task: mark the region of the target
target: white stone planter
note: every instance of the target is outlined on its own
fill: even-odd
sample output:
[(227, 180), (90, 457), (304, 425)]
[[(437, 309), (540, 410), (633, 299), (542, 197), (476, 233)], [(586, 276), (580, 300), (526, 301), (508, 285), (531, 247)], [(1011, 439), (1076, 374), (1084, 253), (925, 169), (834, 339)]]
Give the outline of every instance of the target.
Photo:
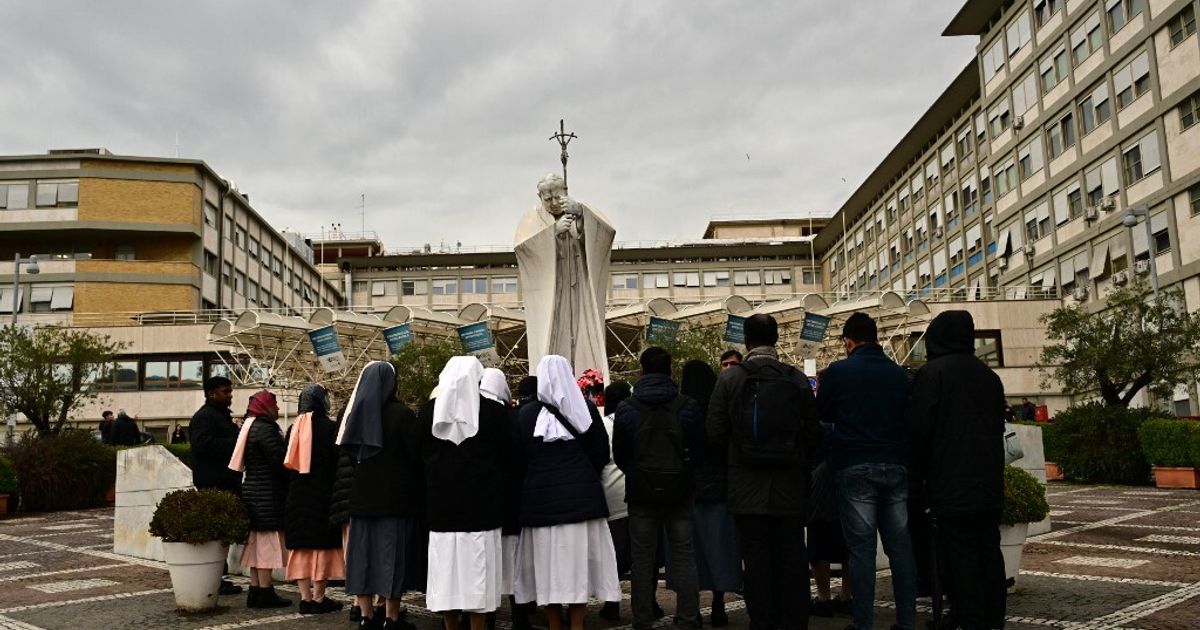
[(1020, 523), (1012, 525), (1000, 525), (1000, 542), (1004, 563), (1006, 578), (1014, 580), (1014, 585), (1018, 578), (1022, 553), (1029, 528), (1029, 523)]
[(227, 551), (226, 546), (219, 542), (212, 542), (201, 544), (177, 543), (167, 543), (162, 543), (165, 561), (168, 566), (177, 607), (186, 611), (201, 611), (215, 608)]

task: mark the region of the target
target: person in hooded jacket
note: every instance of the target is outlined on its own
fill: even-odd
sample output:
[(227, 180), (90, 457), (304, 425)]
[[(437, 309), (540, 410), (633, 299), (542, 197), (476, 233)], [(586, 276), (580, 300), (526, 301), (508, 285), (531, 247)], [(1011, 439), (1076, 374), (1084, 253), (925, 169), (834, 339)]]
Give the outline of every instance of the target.
[(462, 356), (451, 358), (440, 374), (436, 400), (422, 408), (421, 421), (425, 430), (422, 446), (426, 475), (427, 513), (430, 527), (428, 588), (425, 599), (429, 610), (442, 613), (446, 630), (459, 630), (459, 612), (469, 612), (471, 630), (483, 630), (486, 614), (498, 609), (503, 594), (504, 558), (502, 539), (507, 487), (517, 468), (516, 431), (503, 404), (483, 394), (480, 383), (485, 369), (475, 356)]
[(299, 614), (323, 614), (337, 611), (344, 607), (342, 603), (325, 597), (327, 580), (344, 578), (345, 571), (340, 526), (330, 523), (330, 511), (339, 450), (335, 444), (337, 425), (328, 415), (328, 394), (324, 387), (312, 383), (303, 389), (299, 398), (297, 419), (287, 434), (287, 454), (283, 464), (291, 471), (285, 513), (285, 542), (289, 550), (287, 579), (296, 581), (301, 594)]
[(241, 566), (249, 568), (251, 585), (247, 598), (247, 608), (273, 608), (290, 606), (292, 602), (274, 591), (271, 574), (272, 570), (287, 567), (287, 558), (283, 535), (285, 523), (284, 515), (288, 484), (288, 475), (284, 465), (286, 446), (278, 422), (279, 410), (275, 395), (267, 390), (262, 390), (251, 396), (246, 415), (229, 466), (231, 470), (245, 472), (241, 495), (249, 516), (250, 526), (249, 538), (240, 560)]
[[(413, 630), (415, 626), (400, 617), (401, 595), (416, 584), (413, 565), (421, 565), (426, 552), (418, 542), (419, 518), (424, 511), (423, 474), (420, 455), (421, 429), (414, 412), (395, 398), (396, 372), (390, 363), (375, 360), (365, 366), (351, 395), (336, 443), (356, 460), (349, 505), (350, 521), (346, 555), (346, 592), (354, 595), (360, 612), (360, 628), (384, 628)], [(376, 595), (385, 599), (384, 619), (379, 619), (373, 601)]]
[[(710, 622), (713, 627), (722, 627), (728, 624), (728, 616), (725, 610), (724, 594), (742, 590), (742, 567), (733, 517), (728, 508), (726, 475), (727, 461), (725, 450), (707, 443), (703, 462), (695, 470), (694, 544), (699, 590), (712, 592)], [(686, 362), (682, 370), (680, 388), (681, 393), (692, 398), (700, 405), (702, 417), (707, 418), (709, 403), (718, 378), (709, 364), (698, 359)], [(734, 352), (739, 362), (742, 357), (735, 349), (722, 355), (736, 358), (728, 353)]]
[(953, 622), (965, 629), (1004, 627), (1006, 583), (998, 529), (1004, 496), (1003, 481), (1004, 458), (1003, 445), (1005, 399), (1002, 383), (997, 375), (974, 354), (975, 327), (971, 314), (965, 310), (941, 312), (930, 324), (925, 335), (928, 361), (917, 373), (907, 411), (912, 473), (923, 487), (928, 502), (943, 585), (950, 599)]
[(519, 449), (524, 465), (521, 501), (521, 534), (518, 543), (515, 588), (518, 603), (535, 602), (545, 607), (550, 630), (561, 630), (563, 605), (568, 607), (571, 630), (582, 630), (588, 600), (591, 596), (601, 601), (616, 601), (621, 597), (612, 540), (606, 522), (608, 513), (599, 473), (609, 460), (608, 438), (597, 409), (580, 393), (571, 364), (562, 356), (546, 355), (537, 366), (537, 400), (520, 409)]
[(112, 445), (117, 446), (135, 446), (141, 443), (141, 432), (134, 418), (128, 415), (125, 410), (121, 409), (117, 414), (116, 419), (110, 431), (110, 440)]
[[(703, 461), (706, 438), (703, 412), (696, 401), (680, 394), (671, 377), (672, 357), (664, 348), (652, 346), (641, 353), (640, 360), (643, 374), (634, 385), (632, 395), (617, 408), (613, 436), (613, 460), (626, 476), (626, 500), (629, 512), (629, 530), (632, 561), (631, 578), (631, 603), (634, 615), (634, 629), (641, 630), (651, 627), (657, 618), (653, 609), (657, 587), (657, 550), (661, 531), (665, 530), (668, 546), (667, 552), (670, 580), (677, 595), (676, 621), (680, 628), (700, 628), (697, 575), (693, 544), (694, 470)], [(649, 462), (671, 452), (665, 443), (655, 450), (643, 426), (654, 410), (664, 410), (678, 425), (680, 442), (674, 442), (682, 468), (669, 497), (665, 497), (644, 467)], [(651, 449), (649, 454), (640, 449)]]

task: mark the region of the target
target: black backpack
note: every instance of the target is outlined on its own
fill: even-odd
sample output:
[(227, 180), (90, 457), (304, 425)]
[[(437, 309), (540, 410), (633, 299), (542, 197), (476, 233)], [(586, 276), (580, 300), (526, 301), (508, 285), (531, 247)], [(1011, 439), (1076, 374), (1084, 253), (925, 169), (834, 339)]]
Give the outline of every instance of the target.
[(733, 429), (733, 442), (742, 465), (757, 468), (782, 468), (801, 463), (804, 445), (800, 444), (801, 415), (810, 398), (809, 390), (795, 381), (797, 370), (792, 366), (776, 361), (748, 361), (737, 365), (747, 373), (738, 398)]
[(641, 415), (641, 421), (633, 437), (633, 465), (637, 473), (626, 477), (628, 502), (641, 504), (660, 505), (678, 504), (689, 495), (692, 489), (692, 473), (685, 444), (680, 413), (686, 399), (682, 396), (677, 396), (665, 405), (651, 406), (632, 396), (626, 400)]

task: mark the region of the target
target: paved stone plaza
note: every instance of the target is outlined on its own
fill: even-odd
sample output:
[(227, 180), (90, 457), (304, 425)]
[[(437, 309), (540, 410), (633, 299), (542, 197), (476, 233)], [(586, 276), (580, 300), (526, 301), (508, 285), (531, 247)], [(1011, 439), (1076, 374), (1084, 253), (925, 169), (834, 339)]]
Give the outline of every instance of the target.
[[(1020, 584), (1008, 600), (1009, 628), (1090, 628), (1187, 629), (1200, 627), (1200, 492), (1054, 485), (1049, 490), (1054, 530), (1032, 540), (1026, 550)], [(183, 616), (174, 611), (169, 579), (163, 564), (111, 554), (112, 509), (17, 517), (0, 522), (0, 583), (7, 585), (0, 600), (0, 630), (167, 628), (218, 630), (251, 627), (280, 628), (351, 628), (344, 613), (320, 617), (300, 617), (294, 610), (247, 611), (243, 597), (222, 598), (221, 608), (213, 614)], [(440, 622), (421, 607), (422, 599), (414, 595), (408, 599), (409, 617), (423, 630), (436, 630)], [(878, 627), (891, 623), (888, 578), (882, 572), (877, 593)], [(629, 610), (625, 600), (622, 623), (604, 623), (591, 611), (588, 628), (628, 628)], [(848, 617), (814, 618), (810, 627), (820, 630), (844, 628)], [(730, 606), (732, 628), (748, 626), (739, 601)], [(671, 612), (669, 592), (662, 592), (660, 599)], [(294, 587), (284, 587), (284, 593), (296, 599)], [(497, 627), (510, 628), (503, 613)], [(340, 589), (332, 590), (334, 597), (344, 597)], [(919, 608), (928, 612), (928, 599)]]

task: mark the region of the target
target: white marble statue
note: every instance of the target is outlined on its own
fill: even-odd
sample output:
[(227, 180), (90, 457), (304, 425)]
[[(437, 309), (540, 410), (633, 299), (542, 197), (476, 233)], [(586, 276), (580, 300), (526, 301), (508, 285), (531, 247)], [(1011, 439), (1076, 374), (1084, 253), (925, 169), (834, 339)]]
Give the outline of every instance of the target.
[(608, 368), (605, 337), (605, 308), (609, 276), (610, 255), (615, 231), (603, 215), (567, 196), (563, 177), (551, 173), (540, 181), (537, 188), (541, 203), (524, 214), (516, 232), (515, 247), (526, 320), (528, 355), (531, 373), (544, 355), (556, 354), (566, 357), (580, 376), (587, 368), (597, 369), (608, 381)]

